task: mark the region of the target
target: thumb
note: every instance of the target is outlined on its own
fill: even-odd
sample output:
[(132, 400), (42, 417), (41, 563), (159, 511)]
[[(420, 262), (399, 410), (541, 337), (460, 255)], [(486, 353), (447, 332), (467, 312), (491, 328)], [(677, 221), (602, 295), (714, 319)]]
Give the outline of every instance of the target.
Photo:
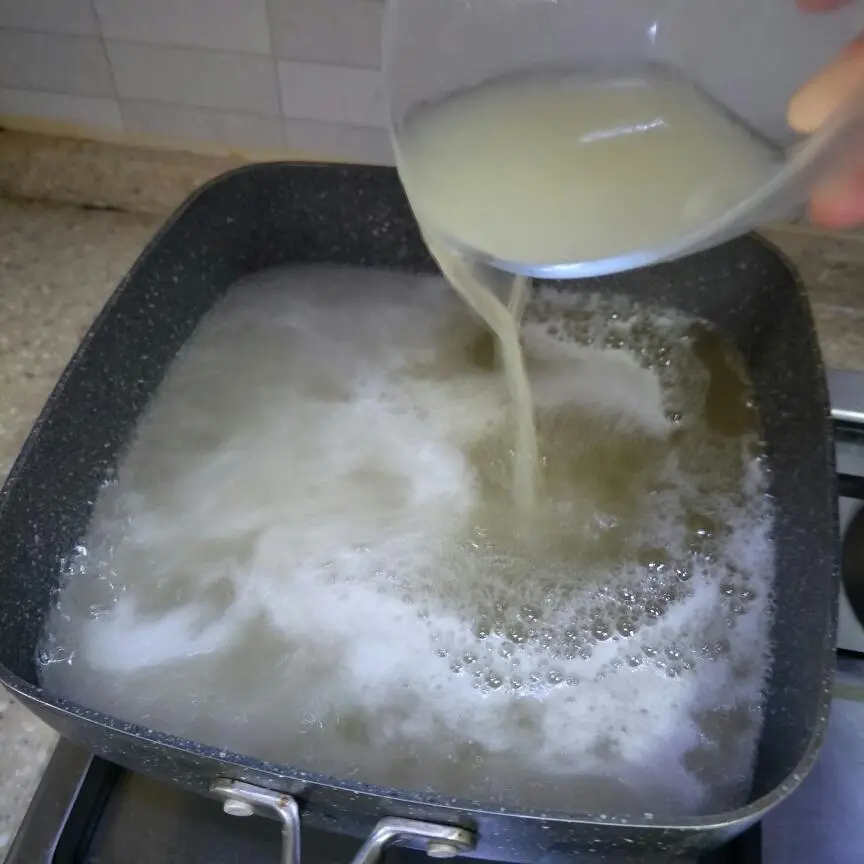
[[(801, 133), (812, 133), (840, 107), (855, 97), (864, 98), (864, 33), (846, 47), (837, 59), (810, 79), (794, 94), (787, 107), (787, 121), (792, 128)], [(823, 0), (806, 0), (806, 2), (823, 2)]]
[(841, 229), (861, 224), (864, 219), (864, 166), (852, 164), (829, 178), (814, 190), (810, 202), (810, 217), (814, 222), (827, 228)]

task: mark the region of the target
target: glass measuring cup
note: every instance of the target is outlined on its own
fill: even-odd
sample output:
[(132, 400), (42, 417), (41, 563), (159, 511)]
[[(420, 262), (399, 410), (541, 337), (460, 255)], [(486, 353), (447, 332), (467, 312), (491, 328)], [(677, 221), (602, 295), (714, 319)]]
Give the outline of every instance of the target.
[[(864, 29), (864, 6), (855, 4), (827, 15), (807, 15), (796, 8), (794, 0), (581, 0), (387, 0), (384, 36), (384, 66), (392, 136), (400, 175), (415, 211), (424, 208), (406, 161), (406, 143), (416, 120), (427, 109), (495, 83), (544, 73), (639, 87), (646, 76), (669, 76), (694, 89), (760, 148), (760, 168), (745, 180), (716, 184), (708, 191), (719, 196), (709, 207), (696, 206), (705, 188), (665, 197), (667, 227), (652, 225), (651, 230), (630, 232), (615, 246), (616, 218), (627, 200), (642, 208), (637, 216), (648, 225), (654, 212), (650, 196), (662, 187), (651, 173), (624, 181), (613, 171), (603, 187), (618, 207), (597, 208), (596, 216), (573, 227), (574, 232), (596, 229), (599, 240), (573, 254), (550, 248), (546, 257), (527, 256), (513, 237), (495, 247), (482, 232), (470, 237), (441, 222), (434, 227), (457, 249), (480, 261), (511, 272), (540, 277), (587, 277), (641, 266), (699, 251), (762, 224), (797, 213), (816, 180), (843, 161), (853, 147), (864, 148), (864, 93), (807, 138), (794, 135), (785, 122), (787, 102), (800, 85), (831, 59), (853, 35)], [(603, 120), (581, 119), (580, 136), (598, 151), (615, 137)], [(515, 181), (508, 170), (494, 175), (495, 203), (524, 204), (526, 185), (506, 198)], [(545, 211), (537, 205), (531, 223), (539, 235), (560, 225), (544, 225)], [(712, 163), (693, 156), (696, 175), (712, 181)], [(633, 120), (644, 142), (652, 135), (653, 114), (648, 123)], [(574, 187), (571, 195), (599, 202), (597, 190)], [(675, 125), (660, 112), (655, 125), (674, 135)], [(437, 213), (426, 206), (420, 222), (434, 225)], [(678, 182), (675, 163), (663, 167)], [(662, 160), (662, 139), (652, 141)], [(455, 141), (454, 152), (472, 141)], [(450, 139), (459, 139), (460, 129), (454, 126)], [(583, 151), (573, 151), (573, 160), (582, 159)]]

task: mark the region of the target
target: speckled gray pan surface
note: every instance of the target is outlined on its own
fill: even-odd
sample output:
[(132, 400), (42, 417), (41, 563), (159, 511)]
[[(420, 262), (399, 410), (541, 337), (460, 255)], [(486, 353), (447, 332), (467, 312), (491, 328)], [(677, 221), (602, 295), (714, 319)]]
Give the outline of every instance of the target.
[(757, 239), (744, 238), (707, 253), (644, 271), (591, 281), (584, 286), (628, 293), (705, 317), (735, 339), (747, 359), (765, 429), (779, 518), (777, 526), (778, 582), (774, 631), (776, 654), (751, 805), (739, 811), (672, 824), (599, 822), (572, 814), (485, 811), (470, 803), (349, 783), (236, 756), (125, 723), (55, 699), (39, 689), (32, 659), (62, 557), (83, 533), (99, 485), (171, 361), (204, 314), (237, 278), (262, 268), (294, 262), (331, 262), (425, 272), (433, 269), (394, 172), (387, 168), (270, 164), (245, 168), (217, 179), (194, 196), (147, 248), (92, 328), (46, 406), (0, 496), (0, 679), (63, 735), (116, 762), (204, 791), (212, 778), (226, 774), (299, 795), (308, 822), (360, 835), (384, 813), (462, 824), (479, 830), (479, 856), (532, 863), (570, 860), (577, 852), (594, 851), (593, 861), (669, 861), (669, 857), (710, 849), (749, 825), (798, 782), (816, 754), (826, 713), (833, 665), (834, 619), (838, 584), (833, 452), (823, 372), (807, 303), (794, 274), (774, 251)]

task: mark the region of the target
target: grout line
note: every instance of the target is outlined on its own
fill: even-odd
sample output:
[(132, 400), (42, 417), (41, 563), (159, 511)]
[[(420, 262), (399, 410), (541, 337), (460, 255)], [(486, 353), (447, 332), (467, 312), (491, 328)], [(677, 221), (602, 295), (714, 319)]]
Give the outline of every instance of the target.
[(17, 27), (5, 25), (0, 25), (0, 32), (17, 33), (21, 33), (29, 35), (46, 36), (63, 40), (67, 39), (84, 40), (92, 40), (100, 38), (100, 33), (91, 34), (69, 33), (60, 31), (38, 30), (39, 29)]
[[(124, 105), (135, 103), (181, 109), (191, 109), (216, 116), (233, 116), (258, 119), (275, 120), (284, 126), (284, 122), (309, 123), (333, 129), (346, 129), (384, 132), (388, 131), (386, 125), (369, 125), (338, 121), (326, 121), (311, 117), (255, 112), (241, 109), (207, 106), (186, 102), (175, 102), (157, 99), (133, 97), (93, 96), (77, 93), (65, 93), (42, 89), (20, 88), (7, 88), (0, 85), (0, 91), (6, 89), (29, 93), (72, 98), (77, 99), (82, 98), (117, 105), (122, 117)], [(125, 121), (123, 131), (130, 134), (143, 134), (125, 128)], [(33, 119), (51, 120), (52, 118), (37, 116)], [(5, 116), (0, 106), (0, 117)], [(213, 141), (217, 145), (223, 142)], [(10, 114), (9, 117), (19, 116)]]
[(272, 56), (272, 32), (271, 35), (271, 52), (253, 52), (238, 49), (216, 48), (206, 46), (169, 43), (113, 37), (103, 37), (106, 43), (148, 47), (156, 48), (171, 51), (187, 52), (192, 51), (217, 55), (241, 56), (249, 58), (267, 59)]
[[(278, 111), (274, 113), (263, 113), (259, 111), (252, 111), (241, 108), (207, 105), (203, 105), (187, 101), (172, 101), (165, 99), (150, 98), (119, 95), (115, 97), (106, 96), (100, 97), (85, 96), (85, 98), (103, 99), (107, 101), (117, 102), (121, 107), (125, 103), (137, 102), (181, 108), (186, 108), (221, 114), (226, 114), (262, 118), (274, 118), (278, 119), (284, 116)], [(50, 93), (54, 95), (82, 96), (85, 94), (73, 93), (57, 93), (43, 89), (37, 90), (29, 88), (5, 88), (0, 84), (0, 89), (17, 89), (25, 92)], [(312, 118), (302, 118), (296, 117), (291, 119), (302, 119), (309, 120)]]
[(263, 119), (282, 119), (282, 114), (264, 113), (241, 109), (200, 105), (189, 102), (177, 102), (161, 99), (137, 97), (125, 97), (119, 96), (118, 101), (121, 107), (125, 104), (134, 103), (142, 103), (157, 106), (165, 106), (177, 108), (187, 108), (219, 115), (232, 115)]
[(102, 24), (94, 0), (89, 0), (89, 7), (90, 7), (97, 25), (98, 37), (103, 55), (109, 70), (109, 74), (113, 91), (113, 99), (117, 106), (118, 112), (121, 122), (121, 129), (124, 134), (128, 134), (126, 121), (117, 85), (114, 69), (107, 48), (106, 40), (102, 31)]
[(335, 68), (345, 70), (361, 72), (376, 72), (383, 75), (383, 64), (376, 66), (361, 66), (348, 64), (328, 62), (320, 60), (301, 59), (281, 57), (277, 57), (276, 62), (285, 64)]
[(118, 102), (117, 97), (110, 95), (104, 95), (96, 96), (89, 94), (77, 92), (58, 91), (42, 88), (27, 86), (11, 86), (0, 84), (0, 91), (4, 90), (25, 93), (41, 94), (93, 100), (114, 103)]
[(305, 123), (309, 123), (335, 129), (349, 128), (354, 130), (377, 131), (388, 133), (389, 131), (387, 125), (378, 125), (372, 126), (340, 121), (325, 121), (312, 118), (289, 115), (281, 115), (282, 121)]
[(282, 90), (276, 53), (273, 29), (270, 14), (270, 0), (265, 0), (264, 7), (267, 28), (271, 62), (275, 83), (278, 106), (279, 130), (279, 137), (282, 148), (287, 148), (287, 138), (285, 126), (285, 117), (283, 109), (284, 102), (282, 96)]

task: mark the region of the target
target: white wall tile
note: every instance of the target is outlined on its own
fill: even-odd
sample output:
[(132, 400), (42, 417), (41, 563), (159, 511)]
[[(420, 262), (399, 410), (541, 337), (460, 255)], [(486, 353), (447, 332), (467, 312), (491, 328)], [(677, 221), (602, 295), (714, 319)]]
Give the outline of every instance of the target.
[(266, 0), (93, 0), (104, 37), (179, 46), (187, 46), (265, 54), (270, 54), (270, 37), (266, 6)]
[(286, 149), (300, 151), (309, 155), (372, 164), (393, 165), (394, 161), (389, 135), (386, 129), (335, 124), (284, 118), (284, 139)]
[(360, 126), (386, 126), (386, 110), (383, 87), (383, 77), (379, 71), (306, 63), (280, 61), (278, 65), (282, 110), (286, 117), (321, 121), (327, 123), (342, 123)]
[(0, 86), (15, 89), (29, 89), (89, 96), (113, 96), (113, 87), (109, 68), (101, 40), (95, 37), (45, 34), (6, 29), (0, 29)]
[(266, 150), (282, 148), (282, 123), (278, 117), (235, 113), (195, 107), (181, 106), (143, 100), (121, 100), (121, 110), (127, 131), (153, 135), (171, 139), (195, 141)]
[(278, 115), (279, 104), (273, 59), (245, 54), (174, 48), (107, 40), (107, 49), (119, 96), (123, 98), (144, 99), (256, 114)]
[(110, 99), (4, 88), (0, 88), (0, 115), (45, 119), (88, 127), (104, 128), (114, 131), (122, 131), (123, 125), (117, 100)]
[(277, 58), (287, 60), (301, 60), (361, 67), (379, 68), (381, 63), (381, 30), (384, 4), (370, 0), (268, 0), (273, 38), (273, 47)]
[(38, 31), (82, 35), (98, 35), (99, 29), (90, 0), (0, 0), (0, 27), (14, 27)]

